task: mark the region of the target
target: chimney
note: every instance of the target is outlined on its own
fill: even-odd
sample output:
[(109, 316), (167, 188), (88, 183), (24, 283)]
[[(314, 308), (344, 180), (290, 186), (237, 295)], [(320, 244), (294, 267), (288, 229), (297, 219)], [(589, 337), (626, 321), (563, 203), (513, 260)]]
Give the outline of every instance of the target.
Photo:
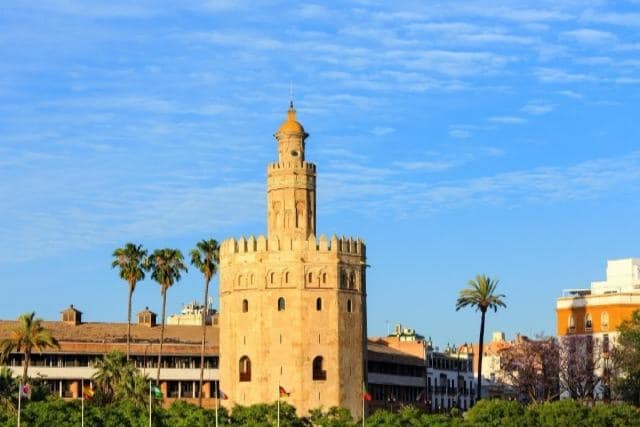
[(73, 325), (75, 326), (81, 324), (82, 312), (78, 310), (71, 304), (69, 307), (61, 312), (62, 316), (62, 321), (66, 324)]
[(145, 326), (152, 327), (156, 326), (156, 319), (157, 315), (153, 312), (148, 309), (148, 307), (144, 307), (146, 309), (138, 313), (138, 324)]

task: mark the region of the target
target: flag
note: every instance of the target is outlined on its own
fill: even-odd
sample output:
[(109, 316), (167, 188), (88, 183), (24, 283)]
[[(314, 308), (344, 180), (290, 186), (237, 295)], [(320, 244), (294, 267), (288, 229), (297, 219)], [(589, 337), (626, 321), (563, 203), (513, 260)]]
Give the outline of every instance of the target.
[(82, 392), (83, 394), (83, 398), (86, 400), (91, 400), (93, 397), (95, 393), (95, 392), (91, 386), (84, 386)]
[(291, 393), (286, 391), (283, 386), (279, 386), (279, 396), (282, 397), (286, 397), (290, 396)]
[(363, 383), (363, 388), (362, 397), (364, 401), (371, 401), (372, 399), (372, 398), (371, 394), (367, 391), (366, 384)]
[(22, 385), (21, 383), (20, 388), (19, 392), (21, 398), (22, 397), (23, 397), (27, 399), (31, 399), (31, 388), (29, 384), (26, 384)]
[(151, 392), (154, 398), (158, 399), (162, 399), (163, 398), (163, 394), (160, 388), (154, 385), (152, 385), (151, 388)]
[(228, 399), (228, 395), (226, 395), (223, 391), (219, 389), (218, 392), (218, 398), (222, 400), (226, 400)]

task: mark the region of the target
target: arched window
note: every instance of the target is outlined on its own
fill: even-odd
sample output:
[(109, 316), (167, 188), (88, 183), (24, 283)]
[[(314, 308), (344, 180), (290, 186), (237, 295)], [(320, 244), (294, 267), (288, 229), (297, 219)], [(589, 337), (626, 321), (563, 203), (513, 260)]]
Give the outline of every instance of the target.
[(347, 287), (347, 283), (348, 279), (347, 274), (345, 271), (341, 271), (340, 274), (340, 280), (339, 287), (342, 289), (346, 289)]
[(285, 274), (285, 283), (288, 284), (289, 282), (289, 278), (290, 274), (291, 273), (287, 272)]
[(351, 299), (348, 299), (347, 304), (347, 312), (352, 312), (352, 303)]
[(568, 323), (569, 331), (571, 332), (575, 331), (575, 318), (572, 313), (569, 316)]
[(269, 278), (271, 284), (273, 284), (275, 281), (275, 273), (273, 272), (271, 272), (269, 276), (270, 280)]
[(355, 275), (352, 271), (351, 274), (349, 276), (349, 281), (348, 288), (351, 289), (355, 289)]
[(327, 273), (326, 275), (326, 273), (322, 273), (322, 283), (325, 284), (326, 284)]
[(278, 307), (278, 311), (284, 311), (285, 309), (285, 299), (282, 297), (281, 296), (278, 300), (277, 307)]
[(318, 356), (313, 359), (313, 363), (312, 376), (313, 380), (326, 380), (326, 372), (323, 368), (323, 358), (322, 356)]
[(317, 298), (316, 301), (316, 309), (317, 311), (321, 311), (322, 309), (322, 300), (321, 298)]
[(238, 277), (238, 284), (237, 282), (238, 287), (241, 287), (242, 285), (242, 281), (243, 277), (244, 276), (240, 275)]
[(314, 273), (310, 272), (308, 274), (308, 283), (312, 283), (313, 279), (313, 274)]
[(254, 275), (253, 272), (250, 276), (250, 285), (254, 285)]
[(248, 300), (246, 299), (245, 298), (242, 302), (242, 312), (248, 312)]
[(609, 322), (609, 316), (607, 312), (603, 312), (601, 315), (601, 326), (603, 330), (608, 330)]
[(251, 360), (246, 356), (242, 356), (239, 361), (239, 382), (247, 382), (251, 381)]
[(585, 330), (589, 331), (592, 330), (592, 315), (589, 313), (588, 312), (585, 316)]

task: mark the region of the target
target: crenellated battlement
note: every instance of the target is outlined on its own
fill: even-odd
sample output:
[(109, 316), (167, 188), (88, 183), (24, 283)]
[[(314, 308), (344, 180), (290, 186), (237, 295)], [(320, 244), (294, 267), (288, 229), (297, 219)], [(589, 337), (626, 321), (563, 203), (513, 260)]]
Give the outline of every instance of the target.
[(342, 255), (366, 256), (366, 245), (362, 239), (350, 237), (338, 237), (334, 235), (329, 239), (324, 235), (321, 235), (319, 239), (312, 235), (308, 240), (297, 240), (273, 238), (270, 240), (263, 235), (257, 237), (251, 236), (247, 238), (241, 236), (239, 239), (231, 238), (223, 241), (220, 247), (220, 253), (221, 257), (233, 254), (271, 252), (297, 250), (307, 250), (311, 251), (335, 253)]
[(309, 172), (314, 173), (316, 172), (316, 165), (312, 163), (304, 161), (281, 161), (277, 162), (271, 163), (268, 166), (268, 170), (275, 170), (273, 171), (284, 169), (303, 169)]

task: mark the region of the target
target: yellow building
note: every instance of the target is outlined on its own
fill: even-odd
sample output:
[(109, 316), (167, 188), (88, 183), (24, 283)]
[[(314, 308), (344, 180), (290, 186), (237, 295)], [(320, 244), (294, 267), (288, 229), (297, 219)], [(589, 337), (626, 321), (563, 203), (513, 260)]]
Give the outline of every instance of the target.
[[(562, 297), (558, 298), (556, 305), (557, 321), (557, 334), (562, 345), (567, 345), (567, 352), (580, 352), (581, 357), (591, 357), (593, 361), (593, 371), (602, 378), (602, 382), (598, 383), (593, 392), (593, 397), (597, 399), (611, 399), (609, 385), (610, 351), (617, 341), (618, 330), (622, 322), (631, 318), (632, 313), (640, 308), (640, 259), (628, 258), (629, 259), (611, 260), (607, 262), (607, 277), (605, 281), (592, 282), (589, 289), (569, 289), (564, 291)], [(562, 363), (563, 366), (573, 362), (568, 359)], [(565, 357), (576, 357), (564, 352)], [(581, 337), (591, 338), (585, 340)]]
[(355, 416), (361, 411), (366, 341), (366, 326), (365, 245), (360, 239), (316, 236), (316, 165), (305, 160), (305, 141), (308, 135), (296, 118), (296, 112), (291, 103), (287, 118), (274, 135), (278, 144), (278, 160), (267, 167), (267, 236), (231, 239), (222, 242), (220, 252), (220, 352), (221, 388), (230, 398), (224, 403), (231, 406), (276, 401), (280, 387), (289, 394), (283, 398), (296, 407), (299, 414), (306, 415), (312, 408), (338, 406), (348, 408)]
[(619, 325), (625, 320), (631, 318), (632, 312), (640, 308), (640, 259), (628, 258), (630, 259), (610, 260), (607, 264), (607, 280), (598, 282), (592, 282), (590, 289), (569, 289), (564, 291), (562, 297), (558, 298), (556, 306), (557, 318), (557, 335), (561, 337), (576, 334), (587, 334), (602, 338), (607, 337), (611, 339), (615, 338)]

